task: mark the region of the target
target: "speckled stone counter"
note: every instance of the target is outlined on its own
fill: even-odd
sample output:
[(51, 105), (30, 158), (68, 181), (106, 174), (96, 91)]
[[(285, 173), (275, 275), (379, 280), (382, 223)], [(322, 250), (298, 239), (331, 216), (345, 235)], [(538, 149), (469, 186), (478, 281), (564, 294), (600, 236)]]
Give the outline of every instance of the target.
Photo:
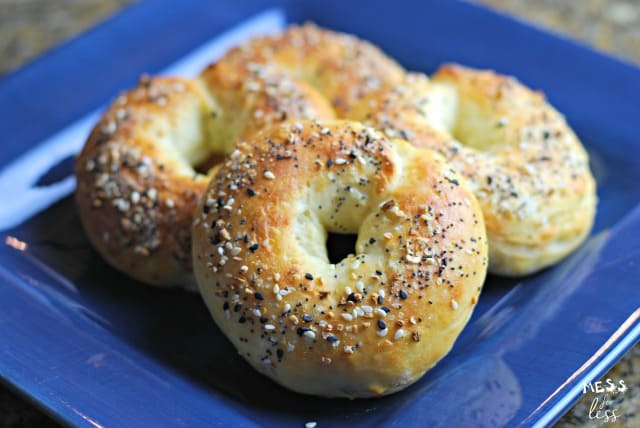
[[(556, 32), (573, 38), (607, 52), (629, 62), (640, 64), (640, 0), (474, 0)], [(15, 69), (52, 46), (88, 28), (134, 0), (0, 0), (0, 75)], [(594, 421), (589, 419), (590, 408), (595, 395), (587, 392), (580, 400), (558, 423), (558, 427), (587, 426), (619, 426), (640, 427), (640, 345), (636, 345), (603, 379), (623, 379), (628, 387), (626, 392), (613, 397), (608, 407), (616, 410), (617, 422)], [(54, 421), (12, 391), (0, 384), (0, 427), (37, 427), (58, 426)]]

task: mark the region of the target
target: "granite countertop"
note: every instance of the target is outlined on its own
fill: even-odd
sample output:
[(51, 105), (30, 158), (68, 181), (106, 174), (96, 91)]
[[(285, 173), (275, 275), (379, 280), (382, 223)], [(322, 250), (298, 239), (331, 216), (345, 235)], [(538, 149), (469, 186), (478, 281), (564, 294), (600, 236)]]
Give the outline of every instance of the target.
[[(640, 0), (473, 0), (534, 23), (542, 27), (573, 38), (607, 52), (629, 62), (640, 64)], [(134, 0), (0, 0), (0, 75), (15, 69), (52, 46), (88, 28)], [(588, 415), (593, 398), (593, 394), (585, 394), (579, 401), (558, 423), (558, 427), (587, 426), (640, 426), (640, 396), (640, 345), (636, 344), (603, 378), (624, 379), (629, 390), (610, 403), (610, 408), (617, 408), (617, 422), (610, 423), (590, 421)], [(27, 426), (57, 426), (57, 423), (10, 390), (0, 384), (0, 427)]]

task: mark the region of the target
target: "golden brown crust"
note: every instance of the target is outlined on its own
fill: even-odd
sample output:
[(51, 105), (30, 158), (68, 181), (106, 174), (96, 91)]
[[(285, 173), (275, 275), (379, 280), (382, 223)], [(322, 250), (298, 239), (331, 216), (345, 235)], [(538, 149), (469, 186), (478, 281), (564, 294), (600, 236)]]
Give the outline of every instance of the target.
[(77, 182), (76, 199), (80, 215), (88, 235), (95, 247), (114, 266), (140, 280), (159, 285), (194, 285), (191, 275), (190, 240), (190, 226), (193, 211), (208, 181), (205, 176), (194, 173), (188, 162), (169, 149), (175, 135), (188, 135), (195, 140), (200, 139), (198, 126), (203, 112), (210, 107), (210, 102), (200, 86), (190, 80), (173, 78), (157, 78), (151, 80), (145, 79), (138, 88), (121, 96), (104, 115), (91, 134), (78, 159), (76, 169)]
[(321, 29), (312, 24), (306, 24), (302, 26), (292, 26), (281, 34), (273, 37), (260, 37), (230, 51), (224, 59), (203, 72), (203, 78), (206, 82), (213, 75), (224, 75), (230, 86), (242, 84), (252, 80), (264, 70), (266, 65), (285, 73), (289, 78), (305, 82), (314, 88), (328, 100), (335, 110), (337, 117), (345, 117), (348, 111), (359, 99), (378, 88), (401, 82), (405, 72), (403, 68), (376, 47), (353, 36)]
[(280, 35), (257, 38), (231, 51), (219, 61), (206, 69), (198, 79), (161, 78), (146, 79), (136, 88), (122, 95), (110, 108), (96, 126), (78, 159), (77, 168), (78, 186), (76, 196), (82, 221), (91, 241), (108, 262), (125, 273), (150, 284), (193, 286), (190, 258), (190, 228), (193, 209), (206, 185), (207, 177), (194, 171), (193, 166), (203, 163), (212, 154), (229, 152), (236, 140), (245, 138), (264, 127), (291, 118), (330, 119), (381, 82), (388, 84), (401, 81), (402, 69), (376, 48), (354, 37), (322, 30), (312, 25), (292, 27)]
[(353, 109), (351, 116), (385, 131), (390, 135), (406, 138), (416, 145), (437, 150), (467, 179), (483, 209), (490, 245), (490, 271), (508, 275), (521, 275), (537, 271), (558, 261), (575, 249), (587, 236), (592, 226), (596, 207), (595, 182), (588, 167), (588, 155), (562, 116), (547, 103), (541, 93), (530, 90), (512, 78), (489, 71), (475, 70), (455, 65), (445, 65), (429, 80), (425, 75), (410, 74), (403, 84), (381, 90), (369, 96)]
[[(438, 155), (430, 151), (416, 149), (403, 141), (393, 141), (355, 122), (327, 121), (298, 121), (270, 127), (238, 146), (216, 173), (200, 205), (194, 225), (194, 269), (201, 292), (219, 327), (257, 370), (295, 391), (333, 397), (366, 397), (391, 393), (410, 385), (447, 353), (475, 307), (486, 272), (487, 260), (486, 236), (480, 208), (461, 178)], [(328, 260), (325, 245), (327, 232), (358, 233), (355, 253), (333, 266)]]

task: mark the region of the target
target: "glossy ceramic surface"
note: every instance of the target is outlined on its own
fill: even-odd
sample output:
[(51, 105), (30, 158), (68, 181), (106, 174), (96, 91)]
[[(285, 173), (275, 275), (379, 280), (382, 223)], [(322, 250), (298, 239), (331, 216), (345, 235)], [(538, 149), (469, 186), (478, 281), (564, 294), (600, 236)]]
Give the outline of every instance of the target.
[[(435, 1), (397, 3), (372, 1), (361, 7), (338, 1), (253, 2), (240, 6), (231, 1), (184, 1), (178, 10), (170, 0), (141, 3), (0, 82), (0, 133), (4, 139), (0, 159), (0, 376), (62, 421), (78, 426), (301, 426), (308, 421), (317, 421), (321, 427), (343, 424), (354, 426), (490, 426), (546, 424), (556, 419), (582, 393), (582, 383), (597, 378), (640, 337), (640, 205), (640, 132), (637, 127), (640, 74), (636, 69), (488, 11), (464, 3)], [(96, 115), (90, 113), (135, 81), (140, 72), (157, 72), (194, 51), (167, 71), (193, 75), (201, 65), (250, 33), (273, 31), (286, 23), (309, 20), (375, 41), (407, 67), (430, 72), (443, 61), (454, 61), (516, 75), (525, 83), (544, 90), (576, 130), (590, 152), (599, 187), (599, 209), (594, 233), (581, 249), (555, 268), (517, 281), (489, 276), (475, 314), (450, 354), (413, 387), (387, 398), (355, 401), (314, 399), (288, 392), (255, 373), (236, 353), (211, 320), (199, 296), (177, 291), (156, 290), (137, 284), (109, 268), (88, 244), (69, 194), (73, 188), (72, 157)]]

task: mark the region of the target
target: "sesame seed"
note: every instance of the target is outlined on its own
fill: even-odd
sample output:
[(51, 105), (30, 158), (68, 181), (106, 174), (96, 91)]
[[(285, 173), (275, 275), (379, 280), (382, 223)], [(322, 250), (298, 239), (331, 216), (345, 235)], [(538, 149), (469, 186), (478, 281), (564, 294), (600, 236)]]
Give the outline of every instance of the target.
[(323, 127), (321, 130), (321, 134), (325, 135), (330, 133), (330, 132), (329, 128)]
[(399, 295), (400, 298), (404, 300), (405, 299), (407, 299), (408, 295), (405, 290), (400, 290)]
[(309, 323), (307, 322), (311, 322), (313, 319), (310, 315), (306, 314), (302, 316), (303, 321)]
[(387, 326), (385, 322), (381, 320), (377, 320), (377, 325), (380, 330), (383, 330), (387, 328)]
[(253, 244), (249, 247), (249, 249), (251, 252), (255, 252), (259, 247), (259, 244), (257, 243)]
[(260, 84), (254, 81), (247, 81), (245, 85), (246, 89), (253, 92), (258, 91), (260, 88)]
[(311, 331), (312, 330), (308, 330), (303, 333), (306, 338), (311, 339), (315, 339), (316, 337), (315, 332)]
[(353, 320), (353, 316), (351, 314), (347, 313), (342, 313), (341, 315), (343, 319), (348, 320), (346, 321), (351, 321)]
[(383, 337), (387, 335), (388, 331), (389, 330), (385, 328), (385, 329), (380, 330), (377, 332), (378, 336)]
[(310, 273), (306, 273), (305, 275), (305, 279), (309, 280), (313, 280), (314, 278), (312, 274)]
[(276, 178), (276, 176), (270, 170), (266, 170), (264, 173), (264, 177), (267, 179), (272, 180)]
[(256, 195), (256, 191), (251, 188), (248, 188), (247, 191), (248, 195), (252, 197)]
[(264, 300), (264, 296), (259, 292), (255, 292), (254, 295), (257, 300), (262, 300), (260, 301)]
[(406, 336), (406, 331), (402, 329), (398, 329), (395, 334), (394, 337), (395, 340), (397, 340)]
[(455, 299), (451, 299), (451, 306), (453, 310), (456, 310), (458, 307), (459, 306), (456, 300)]
[(167, 207), (172, 208), (176, 205), (175, 204), (173, 200), (174, 199), (167, 199), (166, 202)]
[(272, 331), (275, 330), (276, 327), (272, 324), (265, 324), (264, 327), (264, 329), (268, 331)]
[(130, 207), (130, 203), (121, 198), (118, 198), (113, 200), (113, 204), (119, 211), (124, 212), (128, 211)]
[(376, 314), (381, 317), (386, 317), (387, 313), (387, 312), (380, 308), (376, 308), (375, 311)]
[(103, 133), (108, 134), (112, 134), (116, 131), (117, 127), (117, 125), (114, 121), (110, 121), (102, 127), (102, 129)]
[(310, 421), (305, 423), (305, 428), (316, 428), (317, 426), (317, 422), (313, 421)]
[(340, 165), (342, 165), (346, 163), (346, 160), (341, 158), (337, 158), (335, 161), (335, 164)]
[(409, 254), (408, 253), (405, 257), (408, 262), (415, 264), (419, 263), (421, 260), (422, 259), (418, 256), (413, 256)]
[(248, 271), (248, 266), (244, 265), (243, 264), (240, 268), (240, 272), (245, 273)]

